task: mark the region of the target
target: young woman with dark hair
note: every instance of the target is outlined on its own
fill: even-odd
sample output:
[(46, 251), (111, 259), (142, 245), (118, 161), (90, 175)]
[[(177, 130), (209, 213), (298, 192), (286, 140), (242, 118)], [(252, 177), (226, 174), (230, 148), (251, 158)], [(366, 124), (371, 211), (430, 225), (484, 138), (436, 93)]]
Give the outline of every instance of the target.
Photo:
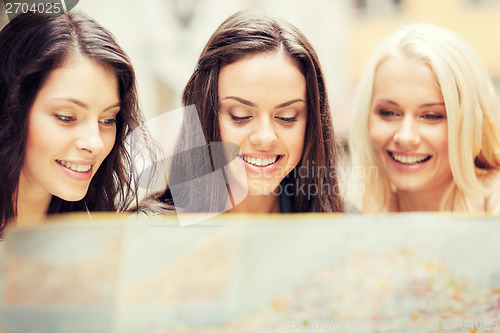
[[(338, 185), (337, 160), (337, 151), (324, 79), (317, 55), (304, 35), (296, 28), (285, 21), (244, 11), (231, 16), (215, 31), (202, 52), (195, 69), (184, 90), (182, 100), (184, 107), (195, 106), (197, 112), (185, 112), (182, 132), (178, 140), (177, 153), (172, 160), (168, 181), (171, 185), (183, 179), (187, 180), (180, 191), (171, 186), (161, 193), (157, 193), (141, 205), (152, 210), (186, 212), (344, 212), (344, 205)], [(216, 142), (237, 144), (240, 150), (235, 160), (247, 172), (241, 177), (226, 174), (221, 182), (217, 177), (208, 185), (195, 181), (226, 164), (234, 157), (216, 156)], [(243, 200), (234, 200), (234, 187), (228, 188), (224, 182), (238, 177), (248, 192)], [(199, 147), (205, 142), (210, 145), (211, 154), (184, 153), (193, 147)], [(196, 135), (196, 126), (201, 123), (203, 135)], [(219, 158), (227, 158), (221, 163)]]
[(132, 158), (126, 148), (125, 141), (132, 131), (142, 125), (142, 117), (138, 105), (134, 70), (128, 57), (108, 31), (92, 19), (82, 14), (69, 12), (55, 18), (38, 13), (27, 13), (18, 15), (0, 31), (0, 149), (0, 234), (11, 221), (39, 221), (52, 214), (64, 212), (91, 211), (118, 211), (126, 209), (137, 196), (132, 174)]

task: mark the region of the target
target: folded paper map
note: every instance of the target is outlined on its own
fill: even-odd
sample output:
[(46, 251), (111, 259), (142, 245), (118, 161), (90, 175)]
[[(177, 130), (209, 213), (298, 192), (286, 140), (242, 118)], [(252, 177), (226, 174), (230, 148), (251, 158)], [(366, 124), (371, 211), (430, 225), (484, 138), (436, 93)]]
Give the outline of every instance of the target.
[(187, 227), (180, 227), (176, 216), (137, 217), (112, 214), (95, 215), (88, 222), (80, 215), (63, 216), (42, 227), (8, 230), (0, 246), (0, 332), (60, 332), (330, 332), (500, 332), (500, 217), (415, 213), (366, 215), (312, 214), (251, 215), (224, 214)]

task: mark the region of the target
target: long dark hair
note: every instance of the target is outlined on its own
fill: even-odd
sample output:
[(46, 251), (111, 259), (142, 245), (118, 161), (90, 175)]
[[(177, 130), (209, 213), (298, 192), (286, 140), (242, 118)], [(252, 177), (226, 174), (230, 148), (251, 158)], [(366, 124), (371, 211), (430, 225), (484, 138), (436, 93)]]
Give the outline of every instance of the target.
[[(207, 143), (222, 141), (218, 122), (219, 103), (218, 90), (218, 81), (220, 70), (225, 66), (252, 54), (277, 52), (281, 49), (299, 67), (306, 79), (308, 118), (302, 159), (296, 167), (282, 182), (293, 186), (293, 207), (296, 212), (344, 212), (344, 204), (339, 192), (337, 167), (337, 151), (324, 79), (317, 55), (305, 36), (295, 27), (285, 21), (242, 10), (225, 20), (213, 34), (202, 52), (195, 70), (184, 89), (182, 100), (184, 106), (196, 105), (197, 114), (186, 113), (183, 122), (183, 129), (194, 128), (199, 119)], [(179, 154), (172, 162), (169, 180), (177, 173), (190, 174), (203, 176), (206, 172), (204, 167), (212, 162), (202, 155), (195, 158), (194, 154)], [(183, 203), (175, 202), (175, 208), (181, 207), (200, 206), (201, 202), (195, 202), (196, 197), (206, 197), (206, 205), (220, 205), (214, 209), (201, 209), (201, 211), (222, 211), (227, 201), (227, 190), (218, 191), (213, 188), (199, 188), (191, 192), (205, 191), (206, 195), (191, 196), (187, 195)], [(191, 142), (200, 139), (192, 135), (189, 130), (184, 130), (178, 141), (177, 150), (182, 151), (189, 147), (199, 146), (200, 142)], [(299, 190), (301, 188), (309, 189), (313, 186), (320, 191), (317, 195), (312, 196)], [(170, 203), (171, 192), (168, 188), (159, 199)], [(305, 177), (299, 175), (302, 167), (310, 172), (312, 167), (316, 172)]]
[(69, 202), (53, 196), (48, 213), (84, 211), (111, 211), (124, 210), (133, 200), (137, 198), (131, 171), (132, 158), (126, 148), (126, 137), (143, 123), (138, 105), (135, 74), (128, 57), (116, 42), (112, 34), (92, 19), (80, 13), (68, 12), (56, 18), (37, 13), (26, 13), (18, 15), (0, 31), (0, 143), (0, 175), (1, 179), (0, 194), (0, 234), (9, 221), (17, 215), (17, 189), (25, 155), (28, 127), (28, 115), (35, 98), (50, 72), (62, 65), (67, 58), (75, 54), (80, 54), (113, 70), (118, 80), (121, 109), (117, 116), (116, 138), (113, 149), (103, 162), (91, 181), (86, 195), (81, 201)]

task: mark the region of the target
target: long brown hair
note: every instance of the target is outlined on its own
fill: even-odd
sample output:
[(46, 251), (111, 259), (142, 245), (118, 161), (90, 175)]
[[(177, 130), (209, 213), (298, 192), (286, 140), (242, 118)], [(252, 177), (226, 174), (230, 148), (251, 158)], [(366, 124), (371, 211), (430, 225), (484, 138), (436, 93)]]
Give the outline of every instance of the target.
[[(306, 80), (308, 118), (302, 159), (293, 171), (289, 173), (282, 182), (292, 187), (294, 212), (344, 212), (344, 204), (339, 192), (337, 167), (337, 151), (326, 89), (323, 74), (315, 51), (303, 34), (295, 27), (285, 21), (242, 10), (226, 19), (212, 35), (200, 56), (195, 69), (184, 90), (182, 100), (184, 106), (195, 105), (197, 113), (195, 118), (192, 113), (185, 113), (183, 129), (192, 128), (199, 119), (207, 143), (222, 142), (218, 121), (219, 102), (218, 91), (218, 79), (221, 68), (251, 54), (279, 52), (281, 50), (300, 68)], [(189, 207), (197, 206), (198, 211), (222, 211), (227, 199), (226, 189), (220, 188), (220, 193), (212, 188), (197, 188), (195, 192), (206, 191), (203, 197), (211, 199), (204, 203), (194, 202), (188, 193), (182, 203), (175, 202), (175, 208), (182, 207), (190, 211), (197, 211)], [(201, 171), (204, 165), (210, 165), (210, 161), (205, 157), (192, 154), (183, 154), (173, 159), (170, 175), (180, 172), (203, 175), (207, 171)], [(177, 148), (179, 152), (199, 144), (192, 141), (200, 139), (192, 136), (188, 129), (179, 138)], [(158, 199), (171, 202), (168, 188)], [(317, 196), (300, 190), (305, 188), (308, 192), (313, 187), (318, 190)], [(306, 177), (300, 176), (302, 167), (309, 171)], [(214, 209), (203, 206), (219, 205)]]
[(138, 105), (135, 74), (128, 57), (116, 42), (112, 34), (92, 19), (82, 14), (69, 12), (57, 17), (28, 12), (17, 16), (0, 31), (0, 143), (0, 175), (2, 184), (0, 188), (0, 234), (10, 220), (16, 216), (17, 190), (22, 166), (25, 157), (29, 112), (37, 94), (50, 72), (62, 65), (67, 58), (74, 54), (80, 54), (109, 68), (114, 72), (118, 80), (121, 105), (121, 109), (117, 116), (116, 138), (113, 149), (103, 162), (91, 181), (86, 195), (81, 201), (69, 202), (53, 196), (48, 213), (83, 211), (111, 211), (124, 210), (137, 197), (131, 172), (132, 158), (125, 145), (126, 139), (135, 128), (139, 128), (143, 121)]

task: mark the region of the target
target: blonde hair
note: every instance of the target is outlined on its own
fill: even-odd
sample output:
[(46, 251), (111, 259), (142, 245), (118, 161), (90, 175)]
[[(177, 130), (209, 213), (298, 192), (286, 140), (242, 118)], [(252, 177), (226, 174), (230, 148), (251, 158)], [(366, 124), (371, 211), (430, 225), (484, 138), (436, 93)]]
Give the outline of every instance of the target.
[[(452, 194), (456, 191), (469, 194), (488, 195), (488, 190), (483, 187), (480, 181), (481, 175), (500, 168), (500, 120), (499, 116), (500, 104), (491, 79), (475, 53), (463, 38), (451, 31), (431, 24), (420, 24), (404, 26), (389, 36), (380, 44), (370, 62), (368, 68), (359, 84), (355, 100), (352, 126), (350, 134), (350, 145), (352, 160), (355, 167), (368, 168), (377, 164), (369, 136), (369, 118), (375, 74), (380, 63), (391, 56), (400, 55), (429, 65), (434, 73), (442, 93), (447, 112), (449, 161), (454, 182), (444, 195), (440, 203), (440, 210), (452, 210)], [(364, 188), (363, 198), (359, 198), (360, 208), (363, 212), (387, 211), (391, 202), (396, 196), (385, 173), (377, 173), (377, 177), (364, 177), (357, 180)]]

